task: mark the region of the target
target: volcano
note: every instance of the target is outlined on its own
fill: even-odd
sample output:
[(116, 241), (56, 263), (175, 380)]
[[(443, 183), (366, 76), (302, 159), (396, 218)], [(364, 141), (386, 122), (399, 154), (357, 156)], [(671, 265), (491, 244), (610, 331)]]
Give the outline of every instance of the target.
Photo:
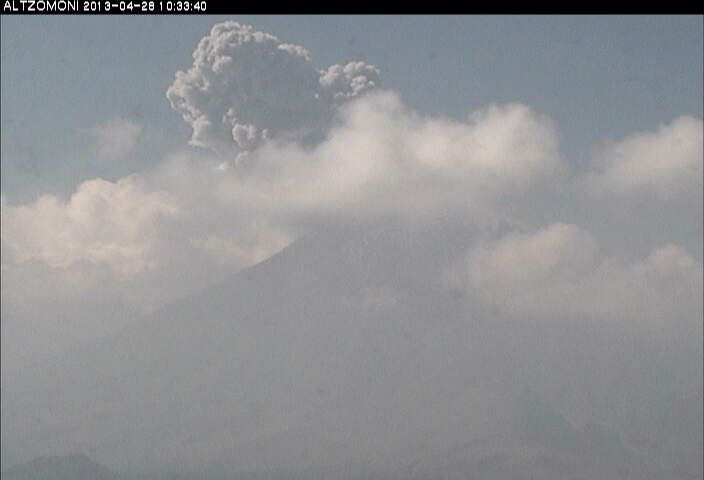
[(701, 345), (674, 352), (657, 337), (613, 325), (543, 324), (505, 317), (476, 305), (471, 293), (451, 282), (451, 273), (461, 261), (473, 234), (470, 228), (450, 228), (441, 224), (430, 227), (344, 227), (304, 237), (269, 259), (135, 321), (120, 333), (52, 360), (4, 376), (2, 396), (2, 468), (41, 457), (81, 452), (125, 475), (184, 475), (188, 478), (329, 478), (614, 479), (701, 478), (701, 385), (682, 385), (666, 373), (683, 359), (701, 367)]

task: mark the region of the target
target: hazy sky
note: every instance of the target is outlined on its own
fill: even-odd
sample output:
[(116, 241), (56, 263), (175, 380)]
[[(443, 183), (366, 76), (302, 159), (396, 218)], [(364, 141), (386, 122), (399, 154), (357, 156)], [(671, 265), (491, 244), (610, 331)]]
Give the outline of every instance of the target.
[[(489, 289), (492, 303), (498, 291), (517, 299), (516, 310), (528, 309), (543, 294), (519, 290), (536, 272), (519, 271), (520, 258), (531, 258), (546, 285), (559, 285), (578, 312), (603, 295), (617, 292), (625, 300), (608, 308), (643, 312), (669, 308), (673, 299), (663, 292), (659, 306), (650, 305), (650, 272), (675, 270), (687, 287), (702, 263), (702, 23), (700, 17), (241, 17), (2, 17), (2, 247), (3, 343), (31, 351), (44, 349), (34, 333), (68, 343), (88, 332), (106, 332), (136, 313), (150, 310), (266, 258), (300, 237), (339, 223), (399, 221), (412, 225), (442, 216), (481, 232), (465, 242), (470, 271), (460, 274), (471, 290)], [(33, 342), (14, 340), (8, 325), (23, 329)], [(58, 312), (75, 323), (74, 329), (54, 320)], [(96, 308), (107, 313), (94, 320)]]
[[(69, 194), (80, 181), (99, 176), (112, 180), (160, 161), (165, 152), (183, 144), (189, 129), (171, 109), (164, 93), (173, 80), (174, 72), (190, 65), (193, 47), (215, 23), (231, 18), (276, 35), (283, 41), (307, 47), (317, 68), (358, 58), (380, 69), (383, 86), (398, 92), (405, 103), (423, 112), (463, 119), (469, 112), (492, 103), (522, 102), (556, 121), (563, 149), (573, 163), (583, 162), (594, 146), (638, 131), (649, 130), (679, 115), (702, 116), (702, 22), (700, 17), (466, 17), (444, 16), (261, 17), (253, 16), (215, 17), (208, 16), (96, 17), (2, 17), (2, 192), (9, 201), (28, 201), (43, 193)], [(139, 123), (144, 130), (132, 154), (108, 163), (96, 161), (86, 130), (115, 118), (125, 118)]]
[[(178, 473), (209, 464), (229, 469), (358, 465), (381, 468), (456, 464), (461, 473), (469, 459), (510, 464), (532, 478), (563, 478), (566, 458), (587, 478), (619, 478), (624, 471), (637, 478), (701, 478), (702, 358), (702, 36), (702, 17), (87, 17), (2, 17), (2, 229), (2, 466), (47, 454), (85, 452), (111, 466), (167, 467)], [(549, 467), (542, 451), (554, 456), (552, 477), (523, 469)]]

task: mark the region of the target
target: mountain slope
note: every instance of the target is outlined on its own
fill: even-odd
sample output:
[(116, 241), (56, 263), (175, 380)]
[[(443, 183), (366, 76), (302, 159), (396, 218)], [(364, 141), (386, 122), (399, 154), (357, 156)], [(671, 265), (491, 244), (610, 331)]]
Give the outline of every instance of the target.
[[(3, 464), (48, 454), (85, 451), (105, 465), (142, 472), (187, 472), (191, 475), (239, 472), (246, 478), (367, 478), (383, 477), (448, 478), (471, 473), (477, 478), (568, 478), (633, 478), (679, 478), (667, 467), (684, 454), (677, 443), (674, 455), (648, 459), (649, 446), (630, 446), (617, 425), (604, 428), (579, 427), (565, 416), (584, 412), (587, 420), (612, 423), (621, 419), (628, 387), (613, 386), (613, 375), (572, 360), (574, 355), (612, 348), (613, 330), (585, 331), (583, 327), (559, 329), (517, 324), (471, 309), (471, 299), (450, 289), (444, 279), (446, 270), (461, 260), (469, 233), (463, 230), (388, 228), (340, 229), (299, 241), (275, 257), (188, 298), (164, 308), (108, 340), (3, 381), (2, 416)], [(648, 398), (665, 398), (680, 387), (659, 380), (663, 392)], [(683, 414), (701, 414), (687, 402)], [(591, 411), (607, 413), (595, 419)]]

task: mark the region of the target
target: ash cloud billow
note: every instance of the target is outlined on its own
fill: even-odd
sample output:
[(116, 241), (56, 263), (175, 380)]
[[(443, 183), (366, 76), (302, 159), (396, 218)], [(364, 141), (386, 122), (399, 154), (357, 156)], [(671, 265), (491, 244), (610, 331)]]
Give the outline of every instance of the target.
[(172, 106), (193, 128), (191, 143), (224, 154), (249, 151), (263, 140), (281, 135), (301, 139), (315, 136), (328, 122), (336, 106), (379, 85), (379, 71), (373, 66), (357, 61), (331, 66), (322, 71), (315, 68), (308, 51), (302, 47), (282, 42), (275, 36), (235, 22), (225, 22), (214, 26), (208, 35), (202, 39), (193, 53), (194, 63), (188, 70), (177, 72), (175, 80), (166, 93)]
[[(499, 96), (504, 103), (471, 104), (472, 95), (453, 99), (468, 106), (461, 115), (427, 112), (392, 86), (381, 87), (378, 68), (357, 60), (318, 68), (307, 50), (251, 26), (231, 21), (215, 24), (195, 46), (193, 61), (155, 94), (176, 123), (180, 115), (193, 132), (147, 163), (136, 158), (159, 129), (144, 115), (138, 124), (122, 112), (86, 131), (94, 141), (84, 153), (102, 163), (128, 161), (139, 168), (120, 179), (78, 174), (69, 192), (45, 192), (30, 201), (1, 195), (2, 299), (2, 479), (50, 478), (132, 480), (312, 479), (615, 480), (702, 480), (702, 295), (702, 118), (682, 111), (649, 126), (599, 142), (583, 154), (563, 144), (565, 126), (530, 101)], [(532, 72), (517, 64), (512, 81), (520, 82)], [(451, 53), (452, 36), (436, 30)], [(472, 56), (485, 54), (479, 41)]]

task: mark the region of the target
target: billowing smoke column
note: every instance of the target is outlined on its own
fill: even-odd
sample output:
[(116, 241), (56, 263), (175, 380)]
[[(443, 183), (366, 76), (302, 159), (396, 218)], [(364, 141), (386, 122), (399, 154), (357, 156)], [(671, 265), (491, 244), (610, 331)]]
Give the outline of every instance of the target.
[(194, 62), (189, 70), (177, 72), (173, 83), (167, 91), (167, 96), (172, 106), (193, 128), (191, 144), (211, 149), (220, 154), (235, 154), (250, 150), (263, 140), (283, 135), (304, 141), (315, 138), (329, 121), (334, 110), (340, 103), (360, 95), (379, 85), (379, 73), (376, 68), (358, 60), (342, 65), (334, 65), (322, 71), (313, 66), (309, 52), (300, 46), (282, 43), (273, 35), (231, 21), (215, 25), (209, 34), (202, 39), (193, 54)]

